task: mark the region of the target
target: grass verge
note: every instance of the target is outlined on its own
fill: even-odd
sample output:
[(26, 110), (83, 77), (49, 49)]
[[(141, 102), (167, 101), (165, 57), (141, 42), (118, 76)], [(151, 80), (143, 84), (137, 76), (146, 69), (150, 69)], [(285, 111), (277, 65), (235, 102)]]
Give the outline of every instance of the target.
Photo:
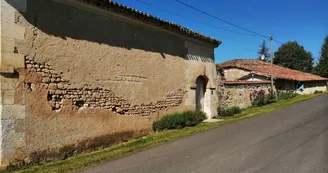
[(144, 138), (140, 138), (135, 140), (109, 148), (85, 154), (81, 154), (77, 156), (72, 157), (66, 160), (58, 161), (37, 166), (33, 166), (26, 168), (20, 168), (20, 170), (10, 171), (11, 172), (23, 173), (48, 172), (73, 172), (79, 169), (92, 166), (108, 161), (120, 158), (121, 157), (129, 155), (133, 153), (148, 149), (161, 144), (168, 142), (199, 132), (211, 129), (217, 127), (221, 125), (230, 123), (257, 115), (259, 115), (287, 107), (296, 103), (298, 103), (309, 99), (327, 94), (327, 93), (323, 93), (312, 95), (301, 95), (294, 98), (288, 100), (284, 100), (268, 105), (261, 107), (254, 107), (244, 110), (243, 112), (232, 117), (225, 118), (225, 120), (217, 123), (203, 123), (199, 125), (192, 127), (187, 127), (183, 129), (176, 130), (172, 130), (154, 133)]

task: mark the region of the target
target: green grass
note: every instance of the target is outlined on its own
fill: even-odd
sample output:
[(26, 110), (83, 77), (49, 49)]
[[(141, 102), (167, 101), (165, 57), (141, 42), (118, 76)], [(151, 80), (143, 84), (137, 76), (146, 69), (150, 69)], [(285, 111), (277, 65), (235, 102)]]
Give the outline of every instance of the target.
[(133, 153), (148, 149), (161, 144), (168, 142), (199, 132), (211, 129), (217, 127), (221, 125), (230, 123), (257, 115), (259, 115), (283, 108), (287, 107), (296, 103), (304, 101), (309, 99), (327, 94), (327, 92), (314, 95), (301, 95), (294, 98), (288, 100), (284, 100), (268, 105), (261, 107), (253, 107), (245, 110), (240, 114), (238, 114), (232, 117), (228, 117), (223, 121), (216, 123), (203, 123), (193, 127), (187, 127), (183, 129), (158, 132), (153, 133), (146, 137), (133, 140), (129, 142), (122, 144), (106, 149), (101, 150), (94, 152), (85, 154), (81, 154), (77, 156), (72, 157), (66, 160), (58, 161), (37, 166), (33, 166), (25, 168), (20, 168), (14, 172), (20, 173), (49, 172), (73, 172), (77, 170), (92, 166), (108, 161), (120, 158), (121, 157), (129, 155)]

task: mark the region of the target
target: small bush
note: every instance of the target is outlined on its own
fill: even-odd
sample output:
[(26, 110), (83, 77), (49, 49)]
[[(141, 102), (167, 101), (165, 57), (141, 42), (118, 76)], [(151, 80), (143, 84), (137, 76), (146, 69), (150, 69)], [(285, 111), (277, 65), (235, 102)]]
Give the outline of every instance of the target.
[(299, 94), (291, 92), (280, 92), (277, 96), (278, 100), (285, 100), (293, 98), (299, 95)]
[(176, 113), (169, 115), (168, 115), (153, 123), (153, 130), (156, 131), (166, 130), (173, 129), (179, 129), (183, 128), (187, 126), (194, 126), (202, 122), (206, 117), (205, 113), (204, 113), (200, 111), (186, 111), (182, 113)]
[(256, 90), (251, 93), (252, 106), (256, 107), (260, 107), (265, 105), (268, 104), (275, 102), (276, 99), (275, 99), (274, 95), (266, 95), (266, 92), (265, 91), (261, 89), (262, 90)]
[(277, 97), (275, 95), (271, 94), (267, 95), (264, 97), (264, 102), (265, 104), (269, 104), (273, 103), (277, 101)]
[(315, 90), (313, 94), (319, 94), (324, 92), (322, 91)]
[(253, 99), (252, 104), (253, 107), (259, 107), (269, 104), (276, 102), (277, 100), (276, 96), (274, 95), (268, 94), (270, 95), (265, 95), (261, 97), (256, 97), (258, 98)]
[(242, 112), (242, 109), (238, 107), (234, 107), (228, 108), (227, 109), (221, 108), (219, 107), (217, 111), (219, 116), (222, 117), (228, 117), (233, 116)]

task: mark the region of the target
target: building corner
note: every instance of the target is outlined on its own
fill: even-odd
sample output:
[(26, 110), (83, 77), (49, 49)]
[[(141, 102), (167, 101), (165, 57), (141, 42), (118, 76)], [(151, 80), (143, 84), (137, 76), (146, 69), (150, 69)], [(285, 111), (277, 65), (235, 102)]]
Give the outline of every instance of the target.
[(17, 47), (15, 45), (17, 41), (24, 39), (25, 28), (17, 24), (16, 15), (26, 10), (26, 0), (0, 0), (1, 26), (1, 43), (0, 66), (0, 166), (4, 167), (12, 163), (24, 161), (27, 157), (25, 153), (26, 142), (25, 137), (25, 99), (24, 82), (20, 77), (18, 71), (25, 68), (25, 62), (24, 55), (18, 53)]

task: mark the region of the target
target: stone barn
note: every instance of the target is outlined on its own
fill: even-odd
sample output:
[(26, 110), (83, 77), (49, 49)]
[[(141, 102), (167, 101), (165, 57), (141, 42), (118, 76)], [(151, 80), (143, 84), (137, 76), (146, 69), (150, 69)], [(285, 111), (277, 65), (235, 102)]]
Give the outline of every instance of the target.
[[(327, 83), (328, 79), (320, 76), (291, 69), (273, 64), (272, 67), (272, 74), (274, 81), (274, 86), (276, 91), (282, 91), (297, 92), (301, 94), (311, 94), (317, 91), (323, 92), (327, 91)], [(221, 75), (225, 81), (266, 81), (270, 80), (271, 72), (271, 67), (270, 63), (269, 63), (254, 59), (235, 59), (217, 65), (220, 70), (221, 68)]]
[(108, 146), (128, 139), (149, 132), (154, 121), (169, 113), (196, 109), (204, 111), (209, 119), (216, 116), (216, 109), (218, 100), (216, 67), (214, 63), (214, 49), (220, 45), (220, 41), (193, 31), (181, 26), (141, 12), (114, 2), (99, 0), (1, 0), (1, 62), (0, 71), (1, 77), (0, 114), (1, 118), (0, 131), (0, 159), (1, 165), (20, 162), (40, 162), (66, 158), (72, 153), (79, 152), (87, 149)]
[[(271, 91), (271, 64), (269, 63), (254, 59), (234, 59), (217, 65), (218, 71), (219, 71), (218, 75), (220, 79), (219, 86), (220, 86), (219, 95), (220, 100), (219, 102), (222, 107), (230, 107), (235, 106), (243, 108), (251, 106), (251, 92), (263, 90), (268, 95)], [(274, 86), (273, 90), (276, 92), (296, 92), (302, 94), (311, 94), (317, 91), (322, 92), (327, 91), (327, 83), (328, 79), (316, 75), (295, 70), (276, 65), (272, 65), (272, 73), (274, 81)]]

